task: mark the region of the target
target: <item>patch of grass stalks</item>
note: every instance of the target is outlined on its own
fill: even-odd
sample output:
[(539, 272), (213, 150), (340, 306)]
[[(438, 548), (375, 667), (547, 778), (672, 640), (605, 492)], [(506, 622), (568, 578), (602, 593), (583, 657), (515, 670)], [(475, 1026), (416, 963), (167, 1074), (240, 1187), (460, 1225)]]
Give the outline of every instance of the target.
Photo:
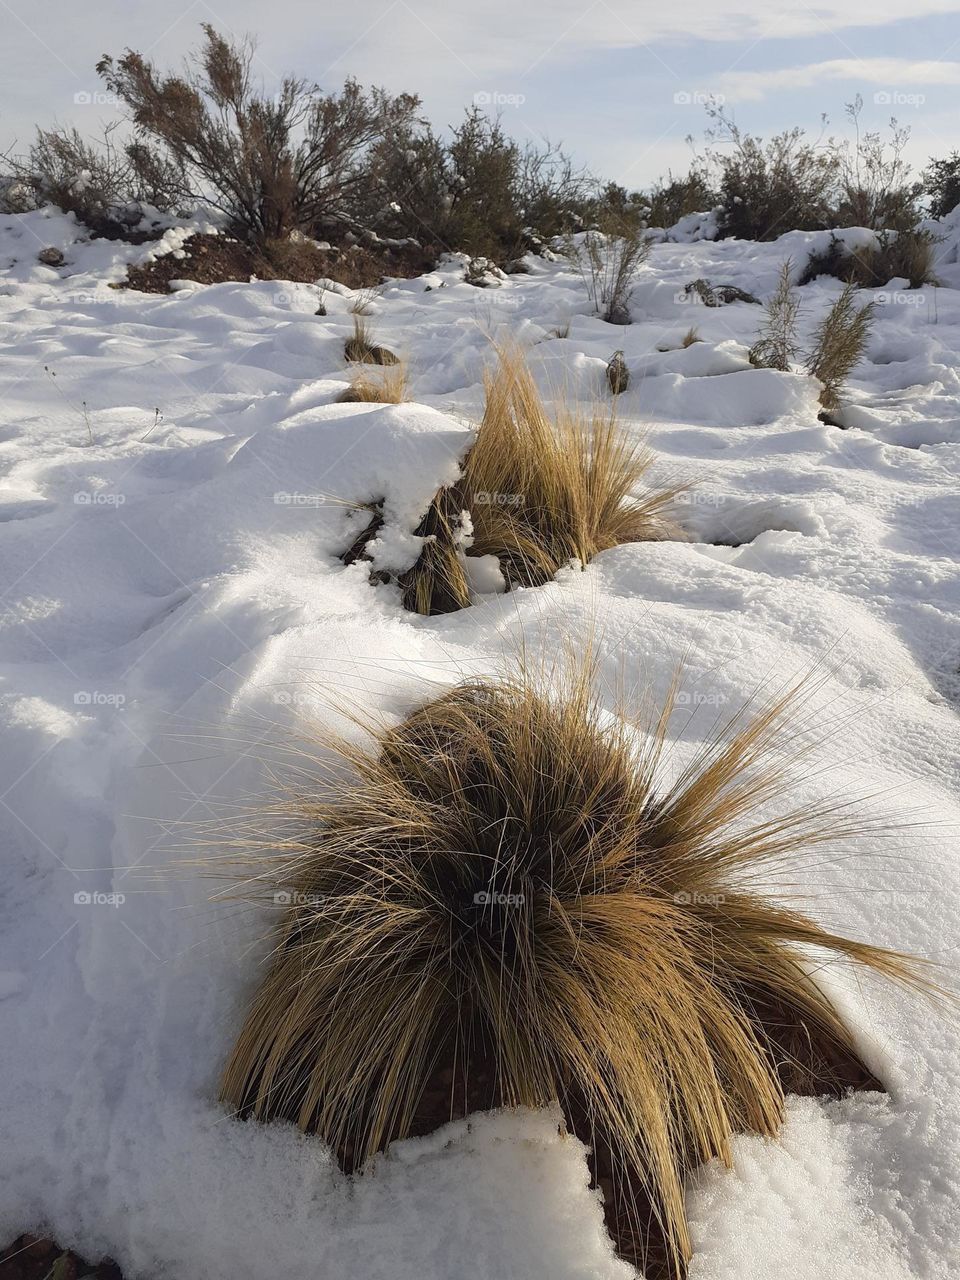
[(800, 300), (791, 283), (792, 264), (789, 259), (782, 264), (779, 274), (777, 287), (765, 306), (765, 315), (759, 338), (750, 350), (749, 357), (752, 364), (785, 372), (789, 371), (798, 353), (797, 326), (800, 309)]
[(579, 238), (569, 237), (565, 250), (578, 267), (597, 315), (610, 324), (626, 325), (631, 323), (630, 300), (635, 287), (636, 269), (649, 257), (650, 241), (637, 222), (627, 219), (603, 219), (603, 226), (590, 229)]
[(339, 397), (340, 402), (349, 403), (373, 403), (396, 404), (402, 403), (410, 399), (407, 371), (403, 363), (383, 367), (376, 372), (366, 366), (354, 374), (351, 384)]
[(484, 414), (458, 484), (437, 494), (432, 505), (437, 525), (420, 561), (409, 571), (409, 582), (418, 584), (413, 595), (407, 587), (405, 599), (416, 599), (418, 612), (442, 613), (441, 603), (460, 600), (461, 557), (456, 522), (463, 511), (469, 512), (471, 531), (465, 555), (497, 557), (509, 586), (541, 586), (572, 560), (585, 566), (599, 552), (624, 543), (663, 540), (683, 536), (667, 514), (680, 488), (652, 488), (646, 479), (655, 457), (643, 443), (629, 436), (610, 405), (588, 413), (561, 399), (554, 413), (548, 413), (522, 352), (500, 349), (495, 369), (487, 375)]
[(373, 342), (372, 331), (363, 315), (355, 313), (353, 317), (353, 334), (345, 341), (344, 354), (347, 361), (355, 363), (363, 363), (383, 366), (400, 364), (399, 358), (390, 350)]
[(841, 1017), (812, 975), (809, 949), (895, 980), (923, 985), (909, 958), (835, 934), (758, 890), (773, 868), (789, 869), (861, 828), (846, 801), (790, 810), (786, 774), (809, 752), (782, 732), (790, 695), (734, 717), (678, 775), (666, 766), (670, 703), (641, 730), (597, 703), (589, 661), (572, 671), (464, 683), (426, 705), (395, 728), (375, 732), (370, 748), (326, 741), (303, 756), (267, 831), (244, 831), (244, 889), (292, 902), (278, 930), (270, 964), (225, 1068), (221, 1097), (242, 1116), (291, 1121), (329, 1142), (345, 1171), (358, 1170), (393, 1141), (488, 1107), (540, 1107), (559, 1100), (571, 1129), (593, 1148), (594, 1175), (606, 1186), (606, 1214), (620, 1251), (642, 1265), (663, 1258), (663, 1274), (680, 1277), (692, 1253), (683, 1198), (685, 1176), (712, 1158), (731, 1164), (731, 1137), (740, 1131), (775, 1138), (783, 1118), (785, 1088), (840, 1097), (850, 1081), (877, 1087)]
[(807, 372), (822, 383), (820, 401), (824, 415), (831, 419), (840, 408), (842, 387), (849, 374), (865, 352), (874, 320), (874, 306), (871, 302), (861, 307), (856, 304), (857, 286), (848, 283), (815, 332), (812, 347), (807, 358)]

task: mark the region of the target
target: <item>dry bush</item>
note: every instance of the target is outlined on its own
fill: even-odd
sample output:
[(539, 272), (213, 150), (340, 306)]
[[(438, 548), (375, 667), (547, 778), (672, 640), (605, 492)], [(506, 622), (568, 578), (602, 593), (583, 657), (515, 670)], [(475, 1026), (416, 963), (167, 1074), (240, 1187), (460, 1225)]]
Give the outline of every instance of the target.
[[(175, 207), (183, 191), (179, 173), (146, 145), (134, 143), (119, 145), (113, 140), (119, 125), (107, 125), (96, 138), (83, 137), (77, 129), (60, 126), (38, 130), (26, 156), (4, 156), (16, 180), (30, 191), (32, 207), (47, 201), (76, 216), (86, 225), (101, 234), (119, 234), (125, 229), (124, 218), (128, 207), (146, 203), (166, 211)], [(139, 219), (139, 210), (132, 209), (134, 222)]]
[(791, 284), (791, 263), (789, 259), (782, 264), (779, 274), (777, 287), (765, 307), (765, 316), (760, 335), (748, 354), (752, 364), (785, 372), (789, 370), (798, 353), (797, 336), (797, 323), (800, 310), (800, 300)]
[(890, 120), (890, 133), (886, 143), (878, 132), (862, 130), (860, 119), (863, 106), (862, 96), (858, 94), (853, 102), (846, 105), (846, 114), (855, 131), (852, 145), (835, 144), (839, 160), (839, 195), (834, 221), (837, 226), (863, 226), (879, 231), (906, 231), (915, 227), (919, 218), (918, 200), (921, 192), (921, 185), (910, 181), (910, 167), (903, 154), (909, 140), (910, 129), (899, 125), (895, 119)]
[(399, 365), (399, 359), (392, 351), (372, 341), (372, 331), (363, 314), (353, 313), (353, 334), (344, 343), (344, 356), (350, 362), (389, 366)]
[(521, 352), (500, 350), (496, 369), (487, 376), (485, 411), (459, 483), (433, 499), (441, 517), (423, 556), (408, 573), (407, 599), (416, 599), (418, 612), (446, 612), (449, 602), (463, 599), (458, 580), (446, 581), (448, 568), (461, 578), (459, 518), (468, 511), (471, 529), (467, 556), (496, 555), (509, 586), (541, 586), (572, 560), (585, 565), (599, 552), (624, 543), (667, 539), (682, 536), (666, 514), (680, 489), (649, 487), (645, 482), (654, 457), (642, 443), (628, 437), (611, 406), (589, 414), (563, 402), (553, 416), (549, 415)]
[(698, 330), (695, 326), (691, 326), (683, 336), (681, 343), (682, 348), (686, 349), (695, 344), (702, 341)]
[(623, 325), (631, 323), (629, 304), (635, 285), (635, 271), (649, 255), (650, 241), (635, 220), (608, 219), (601, 226), (592, 228), (576, 238), (568, 238), (565, 250), (579, 268), (595, 311), (602, 319), (612, 324)]
[(349, 387), (340, 395), (339, 400), (345, 403), (351, 402), (397, 404), (405, 402), (410, 398), (406, 369), (402, 362), (395, 365), (382, 368), (377, 372), (364, 368), (355, 374)]
[(862, 307), (856, 306), (857, 287), (848, 283), (814, 334), (813, 346), (807, 358), (807, 371), (823, 384), (819, 401), (825, 414), (834, 415), (840, 406), (840, 393), (844, 382), (865, 351), (873, 324), (874, 305), (869, 303)]
[(714, 145), (708, 156), (717, 173), (719, 192), (719, 226), (721, 236), (765, 241), (772, 240), (791, 229), (816, 230), (835, 225), (832, 219), (841, 161), (835, 149), (809, 141), (801, 128), (787, 130), (766, 141), (743, 132), (719, 107), (707, 109), (715, 124), (709, 136), (714, 144), (723, 142), (722, 149)]
[(105, 54), (96, 67), (107, 86), (128, 108), (141, 140), (162, 153), (183, 175), (191, 196), (227, 213), (237, 230), (255, 242), (282, 238), (295, 229), (311, 234), (330, 221), (335, 223), (361, 204), (371, 177), (363, 158), (384, 133), (400, 128), (413, 119), (419, 100), (409, 95), (390, 96), (380, 89), (365, 90), (349, 79), (339, 93), (326, 94), (301, 79), (286, 76), (278, 93), (269, 97), (255, 85), (252, 72), (254, 48), (250, 42), (231, 42), (204, 23), (204, 44), (183, 74), (164, 76), (139, 53), (129, 50), (117, 60)]
[(947, 157), (940, 159), (932, 159), (923, 174), (923, 194), (929, 203), (931, 218), (944, 218), (960, 204), (960, 152), (955, 151)]
[(437, 250), (458, 251), (502, 265), (532, 247), (529, 227), (546, 237), (562, 233), (576, 223), (592, 184), (560, 148), (548, 143), (523, 147), (507, 135), (501, 124), (474, 107), (445, 139), (421, 123), (388, 132), (373, 150), (370, 165), (377, 187), (365, 221), (395, 236), (413, 237)]
[(561, 1103), (570, 1128), (591, 1148), (594, 1177), (605, 1187), (606, 1216), (620, 1251), (649, 1275), (683, 1276), (691, 1251), (682, 1195), (687, 1174), (712, 1158), (731, 1164), (730, 1137), (742, 1131), (774, 1138), (782, 1122), (785, 1090), (841, 1096), (848, 1084), (882, 1088), (861, 1061), (852, 1034), (810, 973), (809, 948), (901, 981), (920, 983), (906, 957), (834, 934), (757, 890), (772, 868), (790, 867), (859, 827), (838, 800), (789, 812), (784, 770), (804, 753), (777, 736), (787, 699), (770, 702), (750, 721), (741, 713), (676, 777), (664, 761), (669, 704), (643, 735), (597, 705), (587, 665), (573, 675), (472, 682), (459, 686), (375, 738), (371, 749), (334, 743), (341, 758), (330, 766), (329, 741), (303, 759), (267, 831), (246, 830), (245, 887), (294, 902), (279, 928), (272, 960), (224, 1071), (221, 1096), (240, 1116), (289, 1120), (329, 1142), (345, 1171), (357, 1170), (391, 1142), (477, 1110)]
[(684, 177), (675, 177), (668, 172), (666, 180), (658, 181), (645, 196), (648, 205), (647, 222), (654, 227), (670, 228), (687, 215), (711, 210), (717, 206), (720, 198), (712, 183), (707, 166), (698, 160)]
[(838, 237), (832, 235), (826, 249), (810, 256), (799, 283), (806, 284), (823, 275), (830, 275), (845, 282), (868, 288), (882, 288), (894, 279), (905, 278), (913, 289), (938, 282), (934, 269), (936, 239), (929, 231), (910, 229), (897, 232), (879, 231), (876, 246), (859, 246), (849, 250)]

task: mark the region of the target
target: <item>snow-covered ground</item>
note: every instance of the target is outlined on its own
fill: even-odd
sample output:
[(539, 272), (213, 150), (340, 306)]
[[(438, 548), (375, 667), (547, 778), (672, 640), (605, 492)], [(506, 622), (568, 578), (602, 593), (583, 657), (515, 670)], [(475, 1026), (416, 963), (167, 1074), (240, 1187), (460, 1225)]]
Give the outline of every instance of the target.
[[(568, 264), (530, 259), (531, 272), (484, 291), (462, 283), (462, 263), (386, 287), (372, 304), (375, 337), (410, 360), (413, 404), (340, 405), (351, 296), (307, 286), (242, 282), (149, 296), (107, 287), (157, 247), (82, 242), (72, 220), (49, 211), (0, 219), (0, 852), (4, 868), (0, 938), (0, 1241), (39, 1227), (89, 1257), (112, 1254), (131, 1280), (357, 1276), (367, 1280), (595, 1280), (632, 1275), (610, 1248), (579, 1143), (558, 1136), (555, 1113), (493, 1116), (397, 1147), (363, 1180), (342, 1179), (321, 1144), (287, 1127), (238, 1124), (216, 1106), (216, 1080), (263, 953), (264, 916), (207, 901), (217, 887), (186, 860), (193, 826), (264, 795), (264, 768), (292, 742), (344, 723), (330, 698), (394, 719), (464, 673), (494, 671), (524, 643), (531, 655), (595, 635), (602, 675), (662, 694), (683, 663), (676, 758), (759, 690), (814, 669), (820, 686), (793, 732), (826, 737), (795, 794), (861, 796), (865, 815), (888, 815), (892, 830), (792, 869), (779, 887), (839, 929), (952, 966), (960, 943), (960, 295), (955, 228), (941, 248), (941, 289), (884, 289), (868, 356), (851, 379), (845, 431), (817, 422), (817, 388), (809, 378), (749, 366), (761, 309), (742, 303), (712, 310), (686, 299), (682, 286), (699, 276), (768, 297), (786, 256), (798, 270), (823, 237), (791, 233), (775, 243), (660, 243), (640, 272), (632, 326), (617, 330), (592, 317), (582, 282)], [(960, 1030), (955, 1016), (889, 988), (827, 974), (891, 1093), (832, 1103), (792, 1100), (781, 1144), (739, 1138), (734, 1169), (706, 1168), (688, 1194), (697, 1251), (691, 1280), (899, 1280), (956, 1276), (960, 1267)], [(538, 380), (588, 400), (605, 393), (604, 363), (622, 347), (632, 376), (620, 410), (657, 450), (656, 479), (693, 485), (678, 510), (690, 541), (620, 547), (542, 589), (484, 596), (472, 609), (430, 620), (403, 611), (394, 587), (369, 585), (367, 564), (341, 564), (359, 518), (331, 499), (386, 499), (379, 563), (404, 567), (416, 554), (411, 532), (436, 486), (454, 477), (478, 411), (492, 334), (525, 342)], [(805, 333), (818, 322), (841, 286), (829, 278), (803, 288)], [(66, 253), (56, 270), (35, 261), (47, 244)], [(691, 324), (704, 341), (680, 347)]]

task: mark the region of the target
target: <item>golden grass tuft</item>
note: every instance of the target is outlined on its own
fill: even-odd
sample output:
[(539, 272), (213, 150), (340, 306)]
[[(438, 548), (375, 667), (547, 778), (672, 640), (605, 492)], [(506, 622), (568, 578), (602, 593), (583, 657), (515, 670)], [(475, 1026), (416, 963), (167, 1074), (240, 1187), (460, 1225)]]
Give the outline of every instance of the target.
[(400, 404), (409, 400), (410, 394), (406, 368), (402, 362), (392, 365), (385, 366), (375, 373), (366, 366), (356, 372), (350, 384), (338, 398), (341, 403), (371, 403)]
[(484, 413), (459, 483), (437, 495), (432, 505), (433, 540), (407, 576), (410, 582), (422, 577), (415, 594), (407, 593), (419, 612), (446, 612), (463, 593), (446, 578), (446, 568), (463, 577), (454, 523), (462, 511), (468, 512), (473, 530), (468, 556), (496, 555), (510, 586), (541, 586), (573, 559), (585, 565), (599, 552), (624, 543), (663, 540), (683, 536), (667, 514), (680, 488), (651, 488), (646, 479), (655, 457), (644, 443), (628, 436), (610, 405), (587, 413), (562, 400), (553, 416), (547, 410), (521, 351), (499, 350), (496, 368), (487, 375)]
[(558, 1099), (572, 1128), (590, 1146), (616, 1243), (626, 1257), (680, 1277), (691, 1252), (683, 1201), (684, 1177), (705, 1160), (730, 1161), (730, 1137), (740, 1131), (776, 1136), (783, 1116), (784, 1085), (839, 1094), (850, 1080), (873, 1083), (839, 1014), (810, 976), (808, 948), (856, 963), (892, 979), (921, 984), (908, 958), (829, 933), (803, 914), (760, 895), (755, 886), (770, 866), (794, 861), (857, 829), (843, 804), (771, 816), (764, 806), (784, 797), (783, 754), (775, 739), (788, 699), (767, 703), (750, 723), (738, 716), (672, 781), (663, 766), (669, 705), (644, 734), (600, 712), (586, 663), (575, 676), (538, 683), (527, 677), (465, 683), (380, 735), (372, 752), (348, 745), (319, 778), (306, 769), (279, 814), (289, 826), (252, 842), (250, 880), (269, 894), (282, 885), (292, 897), (270, 964), (223, 1074), (222, 1096), (240, 1115), (290, 1120), (329, 1141), (345, 1170), (357, 1169), (391, 1142), (485, 1107), (537, 1107)]

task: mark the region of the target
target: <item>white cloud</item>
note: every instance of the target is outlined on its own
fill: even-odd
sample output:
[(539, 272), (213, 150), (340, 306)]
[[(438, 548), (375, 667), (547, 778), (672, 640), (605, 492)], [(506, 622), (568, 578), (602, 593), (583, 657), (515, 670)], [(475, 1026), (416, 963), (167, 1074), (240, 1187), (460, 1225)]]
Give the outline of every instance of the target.
[(801, 90), (828, 81), (842, 81), (853, 90), (864, 85), (881, 86), (890, 96), (894, 106), (898, 95), (902, 97), (922, 95), (924, 89), (933, 85), (960, 85), (960, 61), (913, 61), (897, 58), (845, 58), (792, 67), (757, 71), (729, 72), (719, 77), (716, 90), (728, 101), (756, 101), (776, 93)]

